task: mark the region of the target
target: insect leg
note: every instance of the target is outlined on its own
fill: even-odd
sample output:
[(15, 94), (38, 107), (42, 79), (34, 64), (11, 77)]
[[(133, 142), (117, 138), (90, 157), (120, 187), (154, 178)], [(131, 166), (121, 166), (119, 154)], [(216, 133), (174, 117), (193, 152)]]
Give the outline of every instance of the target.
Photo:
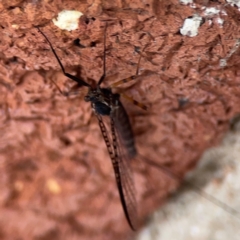
[(130, 82), (131, 81), (136, 80), (139, 74), (138, 75), (139, 71), (140, 61), (142, 56), (140, 55), (137, 66), (136, 74), (127, 78), (120, 80), (114, 83), (109, 87), (112, 87), (113, 88), (118, 86), (124, 83)]
[(69, 92), (63, 92), (60, 87), (59, 87), (55, 81), (50, 78), (50, 80), (55, 86), (60, 93), (61, 94), (66, 97), (71, 96), (69, 95), (74, 95), (79, 94), (79, 91), (77, 91), (80, 86), (78, 84), (74, 86), (73, 86)]
[[(139, 74), (139, 69), (140, 63), (142, 56), (140, 52), (139, 55), (140, 53), (140, 58), (139, 56), (136, 72), (136, 74), (127, 78), (120, 80), (112, 84), (111, 87), (113, 87), (113, 88), (118, 86), (124, 83), (130, 82), (131, 81), (136, 80)], [(144, 49), (146, 48), (145, 46)]]
[(148, 107), (142, 103), (135, 100), (131, 97), (124, 93), (120, 93), (121, 95), (122, 96), (126, 99), (131, 102), (135, 105), (143, 109), (144, 110), (148, 110)]
[[(138, 75), (139, 69), (141, 58), (142, 56), (140, 55), (137, 66), (136, 74), (127, 78), (120, 80), (114, 83), (109, 87), (114, 88), (124, 83), (126, 83), (137, 79)], [(122, 96), (135, 105), (136, 105), (144, 110), (147, 110), (148, 109), (147, 106), (135, 100), (129, 96), (124, 93), (121, 93), (120, 91), (121, 96)]]
[(136, 75), (132, 75), (134, 76), (131, 76), (127, 78), (120, 80), (114, 83), (109, 87), (114, 88), (118, 86), (124, 84), (122, 83), (126, 83), (134, 80), (138, 77)]
[(60, 60), (53, 47), (51, 43), (47, 37), (40, 29), (40, 28), (37, 27), (38, 31), (42, 34), (48, 43), (59, 64), (64, 75), (69, 78), (76, 82), (81, 86), (85, 86), (90, 87), (90, 85), (83, 80), (66, 72)]
[[(190, 181), (186, 182), (185, 180), (185, 184), (191, 189), (198, 194), (214, 204), (230, 214), (235, 217), (239, 219), (240, 219), (240, 212), (231, 207), (227, 204), (213, 196), (209, 194), (203, 190), (193, 182)], [(168, 168), (163, 165), (162, 165), (147, 158), (146, 157), (139, 154), (138, 156), (142, 161), (146, 163), (150, 166), (152, 166), (158, 169), (171, 178), (179, 181), (180, 183), (182, 180), (182, 178), (180, 176), (173, 172)]]

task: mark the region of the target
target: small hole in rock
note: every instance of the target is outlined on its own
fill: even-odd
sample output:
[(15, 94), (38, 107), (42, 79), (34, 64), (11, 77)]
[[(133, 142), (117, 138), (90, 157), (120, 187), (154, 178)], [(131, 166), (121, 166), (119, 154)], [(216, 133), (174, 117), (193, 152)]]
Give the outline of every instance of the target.
[(96, 42), (91, 42), (90, 45), (90, 47), (95, 47), (96, 46)]
[(79, 40), (78, 38), (74, 40), (73, 43), (74, 45), (80, 47), (81, 48), (85, 48), (85, 46), (80, 43), (80, 38)]

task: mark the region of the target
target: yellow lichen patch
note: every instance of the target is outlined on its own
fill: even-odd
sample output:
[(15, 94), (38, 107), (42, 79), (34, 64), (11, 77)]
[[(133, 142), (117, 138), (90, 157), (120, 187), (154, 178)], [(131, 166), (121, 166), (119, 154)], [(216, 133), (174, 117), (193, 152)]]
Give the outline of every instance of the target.
[(47, 188), (51, 193), (58, 194), (61, 192), (61, 188), (57, 181), (54, 179), (48, 179), (46, 183), (46, 186)]
[(11, 28), (18, 29), (19, 29), (19, 25), (15, 24), (10, 25), (13, 27)]

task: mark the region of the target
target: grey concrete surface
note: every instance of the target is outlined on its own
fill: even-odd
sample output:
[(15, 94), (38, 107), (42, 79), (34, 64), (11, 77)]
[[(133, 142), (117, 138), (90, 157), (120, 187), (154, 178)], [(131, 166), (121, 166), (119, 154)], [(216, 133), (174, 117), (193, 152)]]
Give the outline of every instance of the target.
[[(240, 240), (240, 130), (236, 128), (235, 132), (228, 132), (219, 146), (207, 150), (203, 155), (198, 165), (186, 178), (186, 184), (184, 184), (184, 188), (174, 195), (169, 202), (153, 215), (149, 223), (141, 232), (136, 239), (139, 240), (224, 240), (228, 239), (235, 240)], [(189, 189), (189, 183), (199, 187), (201, 190), (195, 188)]]

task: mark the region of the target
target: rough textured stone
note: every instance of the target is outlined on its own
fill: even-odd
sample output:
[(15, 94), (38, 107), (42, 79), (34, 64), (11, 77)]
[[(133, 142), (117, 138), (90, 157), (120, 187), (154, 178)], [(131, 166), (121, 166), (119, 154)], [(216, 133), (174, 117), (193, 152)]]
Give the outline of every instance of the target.
[[(98, 80), (102, 73), (103, 41), (105, 20), (109, 22), (107, 32), (107, 75), (106, 86), (135, 74), (140, 53), (142, 57), (140, 65), (139, 77), (133, 82), (121, 87), (131, 97), (149, 106), (147, 113), (123, 99), (131, 120), (139, 153), (157, 163), (162, 164), (181, 176), (194, 166), (205, 149), (218, 143), (228, 126), (228, 122), (239, 110), (240, 92), (239, 51), (238, 47), (239, 31), (239, 11), (233, 6), (225, 5), (225, 2), (197, 1), (193, 6), (181, 5), (177, 0), (159, 1), (126, 0), (122, 1), (21, 1), (1, 1), (0, 6), (0, 153), (1, 168), (0, 181), (1, 188), (0, 207), (1, 211), (0, 228), (1, 239), (94, 239), (125, 239), (133, 234), (130, 230), (124, 217), (116, 187), (111, 163), (95, 118), (88, 103), (83, 100), (86, 89), (79, 89), (79, 93), (66, 98), (60, 94), (51, 80), (55, 81), (63, 92), (68, 92), (74, 84), (63, 75), (57, 62), (43, 37), (34, 26), (40, 26), (51, 42), (67, 71), (76, 74), (87, 81)], [(133, 162), (140, 219), (143, 219), (166, 199), (167, 195), (175, 189), (179, 182), (167, 176), (159, 170), (144, 163), (142, 157)], [(51, 21), (63, 9), (80, 11), (85, 15), (80, 18), (78, 30), (70, 32), (59, 30)], [(204, 19), (196, 37), (182, 36), (179, 30), (186, 18), (198, 13)], [(221, 10), (218, 15), (204, 16), (204, 7), (215, 7)], [(222, 60), (226, 60), (226, 67), (221, 66)]]

